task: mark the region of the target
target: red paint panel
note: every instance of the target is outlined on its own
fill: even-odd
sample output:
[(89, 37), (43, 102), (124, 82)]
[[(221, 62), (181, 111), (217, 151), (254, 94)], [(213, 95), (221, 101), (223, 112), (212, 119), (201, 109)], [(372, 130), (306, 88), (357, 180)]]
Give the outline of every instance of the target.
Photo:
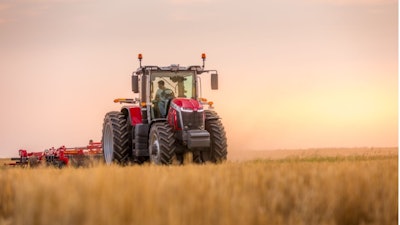
[(196, 111), (203, 108), (201, 104), (197, 100), (193, 99), (180, 98), (176, 98), (171, 101), (177, 105), (177, 106), (182, 108), (189, 109)]
[(142, 122), (142, 117), (141, 108), (139, 107), (131, 107), (133, 108), (129, 108), (129, 112), (131, 120), (131, 125), (141, 124)]
[(176, 130), (181, 130), (181, 128), (179, 126), (179, 122), (177, 116), (177, 111), (175, 109), (171, 108), (169, 110), (167, 121), (168, 120), (169, 125), (173, 127), (175, 131)]

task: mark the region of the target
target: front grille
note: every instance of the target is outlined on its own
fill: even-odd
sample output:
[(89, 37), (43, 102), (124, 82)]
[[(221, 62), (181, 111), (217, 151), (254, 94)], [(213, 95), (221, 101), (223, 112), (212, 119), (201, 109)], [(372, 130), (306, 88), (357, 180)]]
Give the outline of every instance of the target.
[(191, 130), (194, 129), (204, 129), (204, 111), (200, 112), (186, 112), (182, 111), (181, 113), (182, 117), (183, 126), (184, 130), (186, 127)]

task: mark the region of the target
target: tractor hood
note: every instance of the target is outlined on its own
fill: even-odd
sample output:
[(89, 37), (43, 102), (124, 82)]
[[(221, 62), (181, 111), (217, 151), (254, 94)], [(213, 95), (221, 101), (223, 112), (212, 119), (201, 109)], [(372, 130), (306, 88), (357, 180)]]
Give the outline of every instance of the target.
[(171, 105), (171, 106), (179, 111), (203, 111), (203, 106), (197, 100), (193, 99), (180, 98), (176, 98), (172, 100)]

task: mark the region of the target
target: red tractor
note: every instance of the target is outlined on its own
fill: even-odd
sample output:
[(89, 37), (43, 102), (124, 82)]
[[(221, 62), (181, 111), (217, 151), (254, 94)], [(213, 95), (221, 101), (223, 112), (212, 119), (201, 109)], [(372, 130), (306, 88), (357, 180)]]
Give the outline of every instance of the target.
[(211, 78), (211, 90), (218, 90), (218, 74), (216, 70), (204, 70), (206, 55), (202, 53), (203, 65), (183, 67), (178, 65), (173, 65), (165, 67), (153, 66), (142, 66), (142, 54), (138, 55), (140, 66), (132, 75), (132, 91), (139, 94), (139, 98), (131, 99), (115, 99), (114, 102), (127, 103), (120, 111), (113, 111), (106, 114), (103, 125), (102, 144), (104, 159), (107, 164), (115, 163), (119, 164), (151, 162), (149, 163), (169, 165), (175, 162), (182, 163), (184, 154), (191, 152), (194, 163), (204, 163), (209, 162), (216, 163), (225, 161), (227, 156), (227, 142), (225, 130), (217, 113), (213, 110), (212, 103), (201, 97), (201, 76), (209, 74)]

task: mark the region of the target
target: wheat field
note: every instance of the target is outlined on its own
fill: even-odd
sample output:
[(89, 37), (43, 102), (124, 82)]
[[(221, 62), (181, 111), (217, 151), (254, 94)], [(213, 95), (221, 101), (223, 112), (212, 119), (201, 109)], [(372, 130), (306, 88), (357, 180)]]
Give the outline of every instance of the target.
[(262, 159), (239, 162), (228, 162), (216, 165), (153, 166), (149, 165), (124, 167), (99, 165), (89, 168), (66, 168), (62, 169), (48, 168), (0, 168), (0, 224), (131, 224), (151, 225), (166, 224), (222, 224), (335, 224), (339, 225), (354, 224), (398, 224), (398, 161), (397, 154), (292, 157), (281, 159)]

